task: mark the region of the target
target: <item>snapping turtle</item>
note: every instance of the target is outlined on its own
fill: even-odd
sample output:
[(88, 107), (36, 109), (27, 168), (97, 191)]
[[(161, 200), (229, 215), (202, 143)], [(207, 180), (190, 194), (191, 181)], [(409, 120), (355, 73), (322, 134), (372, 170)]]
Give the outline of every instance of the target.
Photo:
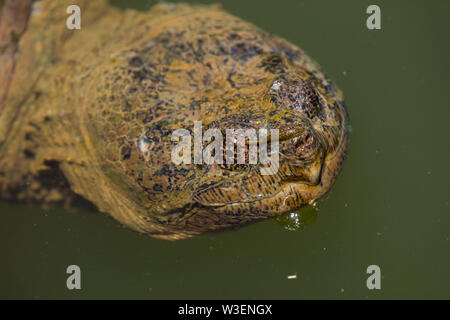
[[(225, 12), (217, 5), (158, 4), (148, 12), (122, 11), (109, 5), (106, 1), (38, 1), (32, 5), (30, 0), (16, 1), (5, 0), (0, 27), (0, 197), (5, 199), (36, 200), (46, 203), (69, 203), (79, 195), (128, 227), (154, 237), (173, 240), (238, 226), (281, 214), (313, 202), (330, 189), (342, 165), (348, 142), (348, 118), (341, 93), (313, 60), (297, 47)], [(263, 164), (238, 164), (174, 163), (170, 156), (175, 144), (171, 134), (178, 129), (194, 130), (194, 121), (201, 121), (203, 129), (277, 129), (279, 133), (279, 161), (277, 169), (270, 174), (262, 174)], [(76, 3), (81, 9), (81, 30), (66, 29), (66, 7)]]

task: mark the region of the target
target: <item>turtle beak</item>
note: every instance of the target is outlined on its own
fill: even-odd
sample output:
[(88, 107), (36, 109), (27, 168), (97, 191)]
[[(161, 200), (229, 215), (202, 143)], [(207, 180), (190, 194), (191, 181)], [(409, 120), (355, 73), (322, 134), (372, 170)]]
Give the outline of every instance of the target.
[(305, 164), (306, 163), (300, 164), (300, 163), (289, 166), (290, 170), (289, 171), (296, 177), (303, 182), (309, 185), (317, 185), (320, 181), (322, 170), (323, 162), (323, 158), (320, 153), (313, 162)]
[(303, 173), (303, 177), (304, 181), (308, 183), (313, 185), (317, 185), (320, 181), (320, 179), (322, 168), (322, 162), (320, 156), (314, 163), (304, 168)]

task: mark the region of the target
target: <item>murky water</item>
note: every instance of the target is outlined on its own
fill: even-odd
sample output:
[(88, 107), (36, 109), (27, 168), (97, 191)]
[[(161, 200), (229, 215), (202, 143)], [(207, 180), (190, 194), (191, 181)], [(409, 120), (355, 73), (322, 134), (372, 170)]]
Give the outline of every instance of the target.
[[(449, 105), (450, 45), (448, 40), (450, 3), (446, 1), (381, 1), (382, 30), (370, 31), (365, 27), (366, 8), (373, 1), (300, 1), (226, 0), (223, 5), (225, 9), (300, 46), (321, 64), (345, 94), (353, 130), (348, 157), (342, 172), (331, 192), (319, 203), (317, 216), (309, 210), (305, 225), (298, 232), (284, 229), (274, 220), (262, 222), (236, 231), (175, 242), (152, 239), (126, 229), (106, 215), (89, 211), (44, 210), (38, 207), (1, 203), (0, 242), (0, 298), (267, 298), (386, 298), (450, 298), (450, 196)], [(82, 290), (66, 290), (66, 267), (71, 264), (80, 265), (82, 272)], [(373, 264), (381, 266), (381, 290), (368, 291), (366, 268)], [(152, 2), (120, 1), (143, 9)]]

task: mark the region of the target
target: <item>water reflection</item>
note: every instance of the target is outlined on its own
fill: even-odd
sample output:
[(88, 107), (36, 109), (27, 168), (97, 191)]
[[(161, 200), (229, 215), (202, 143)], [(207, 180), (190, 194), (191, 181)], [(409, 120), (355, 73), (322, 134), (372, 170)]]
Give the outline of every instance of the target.
[(299, 208), (295, 211), (286, 213), (282, 215), (275, 218), (276, 221), (285, 229), (291, 231), (296, 231), (303, 230), (307, 226), (314, 223), (317, 218), (319, 209), (318, 209), (317, 205), (310, 205)]

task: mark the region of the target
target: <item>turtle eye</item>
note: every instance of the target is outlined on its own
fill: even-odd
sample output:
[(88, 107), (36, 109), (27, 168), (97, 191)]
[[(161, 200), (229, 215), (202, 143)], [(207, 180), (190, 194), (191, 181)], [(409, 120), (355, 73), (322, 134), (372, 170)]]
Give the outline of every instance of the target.
[(316, 117), (320, 117), (321, 115), (322, 106), (324, 103), (323, 99), (315, 90), (308, 86), (302, 88), (300, 95), (299, 93), (296, 100), (293, 105), (293, 108), (299, 111), (305, 115), (310, 119), (314, 119)]
[(326, 106), (326, 102), (323, 96), (315, 88), (316, 86), (314, 78), (306, 81), (302, 79), (298, 79), (291, 75), (280, 77), (272, 83), (269, 92), (271, 101), (277, 106), (281, 108), (283, 107), (287, 107), (296, 111), (302, 114), (311, 120), (324, 119), (324, 106)]
[(311, 132), (307, 131), (300, 136), (293, 138), (290, 146), (291, 152), (301, 159), (308, 159), (312, 157), (315, 153), (316, 152), (315, 143), (315, 139)]

